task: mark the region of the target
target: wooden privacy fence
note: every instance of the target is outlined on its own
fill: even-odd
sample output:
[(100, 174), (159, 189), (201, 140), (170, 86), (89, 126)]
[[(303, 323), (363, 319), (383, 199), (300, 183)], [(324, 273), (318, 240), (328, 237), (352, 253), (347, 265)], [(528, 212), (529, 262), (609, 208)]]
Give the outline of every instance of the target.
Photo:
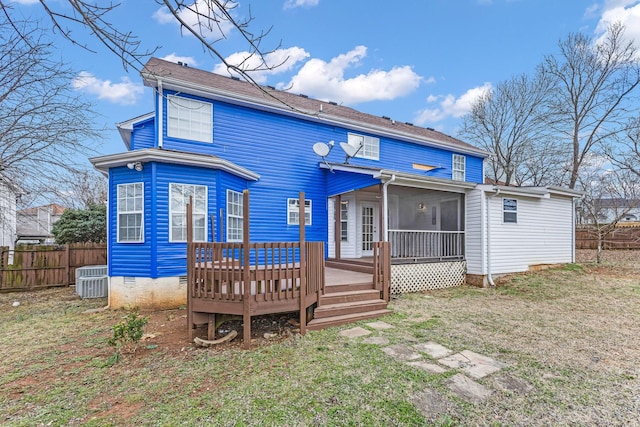
[[(617, 228), (603, 238), (603, 249), (640, 249), (640, 227), (630, 228)], [(578, 228), (575, 233), (576, 249), (597, 249), (598, 240), (596, 230), (591, 228)]]
[(12, 250), (5, 247), (0, 248), (0, 291), (23, 290), (30, 290), (38, 288), (56, 286), (67, 286), (75, 283), (75, 269), (88, 265), (107, 265), (107, 244), (73, 244), (71, 245), (54, 245), (20, 246)]

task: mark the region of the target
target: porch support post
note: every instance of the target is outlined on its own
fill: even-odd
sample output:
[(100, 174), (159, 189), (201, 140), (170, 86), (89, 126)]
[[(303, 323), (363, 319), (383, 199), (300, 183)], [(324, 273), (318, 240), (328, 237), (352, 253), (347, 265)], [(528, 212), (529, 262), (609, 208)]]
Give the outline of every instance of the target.
[(379, 224), (378, 228), (380, 231), (378, 241), (387, 241), (387, 234), (385, 224), (386, 200), (384, 196), (384, 188), (382, 183), (377, 186), (379, 186), (379, 198), (382, 202), (379, 205), (379, 213), (378, 217), (379, 219)]
[[(299, 192), (299, 232), (300, 258), (299, 262), (300, 266), (300, 289), (299, 293), (300, 305), (300, 332), (303, 336), (306, 332), (306, 299), (307, 289), (306, 280), (307, 276), (306, 255), (305, 230), (306, 223), (305, 208), (305, 196), (304, 192)], [(295, 287), (295, 283), (291, 284)]]
[(341, 259), (341, 237), (342, 233), (341, 226), (341, 195), (337, 195), (335, 198), (334, 215), (334, 241), (335, 251), (334, 255), (335, 259)]
[(243, 192), (243, 286), (243, 344), (244, 348), (249, 348), (251, 343), (251, 288), (250, 265), (250, 252), (249, 207), (249, 192), (246, 188)]
[(382, 231), (383, 238), (381, 239), (384, 241), (388, 241), (388, 223), (389, 225), (388, 216), (388, 186), (396, 179), (396, 175), (394, 173), (389, 180), (382, 185), (382, 213), (381, 217), (383, 218)]

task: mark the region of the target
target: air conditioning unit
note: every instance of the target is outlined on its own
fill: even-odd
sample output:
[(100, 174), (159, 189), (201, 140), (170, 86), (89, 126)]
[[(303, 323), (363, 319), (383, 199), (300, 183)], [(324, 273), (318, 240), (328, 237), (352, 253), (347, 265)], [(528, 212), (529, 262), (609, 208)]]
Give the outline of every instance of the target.
[(76, 268), (76, 280), (75, 284), (76, 288), (76, 293), (82, 298), (103, 298), (108, 296), (108, 279), (107, 266), (103, 265), (93, 265)]

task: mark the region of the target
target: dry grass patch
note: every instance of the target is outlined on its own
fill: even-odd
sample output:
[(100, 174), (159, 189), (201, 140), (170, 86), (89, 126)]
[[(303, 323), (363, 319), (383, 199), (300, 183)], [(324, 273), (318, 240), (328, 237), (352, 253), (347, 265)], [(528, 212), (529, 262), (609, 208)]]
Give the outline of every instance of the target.
[[(0, 389), (0, 424), (9, 425), (324, 425), (411, 426), (422, 425), (637, 425), (640, 411), (640, 330), (638, 323), (640, 316), (639, 252), (606, 253), (602, 266), (589, 262), (588, 253), (579, 254), (583, 263), (509, 278), (497, 289), (460, 288), (401, 296), (390, 303), (394, 313), (381, 319), (395, 328), (371, 332), (389, 339), (389, 345), (436, 342), (455, 351), (470, 350), (506, 363), (508, 367), (477, 381), (494, 391), (486, 401), (472, 405), (446, 387), (455, 370), (433, 375), (386, 356), (380, 346), (338, 336), (339, 330), (355, 326), (367, 327), (366, 323), (308, 333), (304, 338), (279, 328), (279, 338), (272, 341), (257, 339), (251, 351), (243, 351), (237, 342), (214, 349), (198, 349), (188, 342), (185, 310), (140, 313), (151, 318), (144, 331), (151, 337), (142, 342), (137, 352), (114, 364), (108, 361), (114, 350), (107, 343), (114, 325), (122, 319), (123, 311), (83, 312), (104, 305), (106, 300), (78, 300), (70, 289), (0, 295)], [(439, 395), (446, 412), (430, 416), (415, 397)], [(262, 323), (281, 328), (275, 319), (262, 319)], [(11, 306), (18, 299), (20, 307)]]

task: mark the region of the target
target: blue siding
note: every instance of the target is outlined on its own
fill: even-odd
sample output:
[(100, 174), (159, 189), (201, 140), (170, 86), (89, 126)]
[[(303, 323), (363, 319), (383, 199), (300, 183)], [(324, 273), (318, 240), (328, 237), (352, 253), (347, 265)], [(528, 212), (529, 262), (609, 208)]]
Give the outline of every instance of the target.
[(169, 242), (169, 183), (175, 183), (201, 185), (206, 185), (208, 198), (207, 215), (207, 240), (212, 241), (210, 215), (217, 211), (217, 203), (216, 199), (217, 189), (217, 176), (219, 172), (214, 170), (201, 168), (191, 168), (183, 166), (167, 164), (156, 164), (156, 185), (154, 197), (156, 210), (155, 216), (156, 220), (156, 246), (157, 250), (155, 265), (154, 277), (181, 276), (186, 274), (186, 242)]
[(379, 179), (375, 179), (371, 176), (351, 172), (337, 171), (333, 173), (326, 171), (327, 174), (332, 174), (328, 176), (327, 191), (327, 196), (333, 196), (351, 191), (360, 189), (381, 183)]
[[(315, 142), (336, 141), (336, 148), (328, 156), (328, 162), (344, 163), (344, 154), (337, 144), (347, 140), (348, 129), (241, 107), (221, 102), (214, 102), (214, 116), (213, 143), (194, 142), (166, 137), (166, 98), (164, 98), (163, 145), (165, 149), (216, 155), (259, 174), (260, 180), (250, 182), (223, 171), (158, 163), (147, 164), (141, 173), (123, 168), (111, 169), (111, 212), (115, 212), (115, 184), (145, 180), (145, 242), (141, 244), (116, 244), (116, 215), (112, 214), (110, 220), (110, 275), (153, 277), (179, 276), (186, 274), (186, 244), (169, 242), (169, 183), (208, 185), (208, 240), (226, 241), (226, 189), (242, 192), (247, 187), (250, 191), (250, 241), (297, 241), (299, 237), (299, 226), (287, 224), (287, 198), (299, 198), (299, 192), (303, 190), (306, 199), (312, 200), (312, 225), (306, 227), (306, 240), (328, 242), (327, 197), (333, 195), (378, 184), (379, 180), (366, 175), (337, 171), (333, 173), (318, 167), (319, 159), (311, 149)], [(386, 138), (380, 138), (380, 161), (356, 158), (350, 160), (351, 165), (378, 168), (450, 179), (452, 174), (452, 151)], [(132, 137), (132, 150), (158, 146), (153, 119), (135, 125)], [(482, 158), (466, 154), (466, 181), (482, 182)], [(432, 172), (422, 172), (412, 168), (414, 163), (437, 166)], [(215, 227), (212, 233), (211, 215), (215, 218)]]
[(152, 148), (156, 146), (157, 142), (155, 128), (155, 119), (152, 118), (139, 123), (134, 124), (131, 140), (131, 148), (132, 150), (148, 148)]
[[(151, 168), (146, 167), (140, 172), (134, 171), (124, 167), (110, 169), (109, 200), (109, 210), (111, 214), (109, 220), (109, 237), (108, 242), (109, 276), (118, 276), (152, 277), (152, 244), (153, 240), (151, 208), (152, 204), (150, 185)], [(144, 182), (144, 243), (117, 243), (117, 184)]]
[[(335, 140), (337, 146), (326, 159), (330, 162), (343, 163), (345, 157), (337, 142), (346, 141), (350, 129), (316, 123), (312, 121), (278, 115), (219, 102), (214, 102), (214, 143), (203, 143), (165, 137), (163, 148), (217, 155), (261, 174), (262, 180), (273, 181), (279, 183), (263, 182), (267, 186), (279, 186), (282, 177), (279, 171), (287, 171), (291, 180), (310, 179), (317, 172), (318, 158), (313, 152), (312, 147), (315, 142)], [(380, 161), (358, 158), (354, 158), (349, 162), (353, 165), (374, 167), (410, 173), (418, 173), (439, 178), (452, 179), (452, 150), (430, 147), (389, 138), (380, 138)], [(482, 182), (482, 158), (467, 154), (467, 167), (466, 180), (470, 182)], [(433, 171), (423, 172), (413, 169), (414, 163), (437, 166)], [(166, 132), (166, 112), (164, 126)]]

